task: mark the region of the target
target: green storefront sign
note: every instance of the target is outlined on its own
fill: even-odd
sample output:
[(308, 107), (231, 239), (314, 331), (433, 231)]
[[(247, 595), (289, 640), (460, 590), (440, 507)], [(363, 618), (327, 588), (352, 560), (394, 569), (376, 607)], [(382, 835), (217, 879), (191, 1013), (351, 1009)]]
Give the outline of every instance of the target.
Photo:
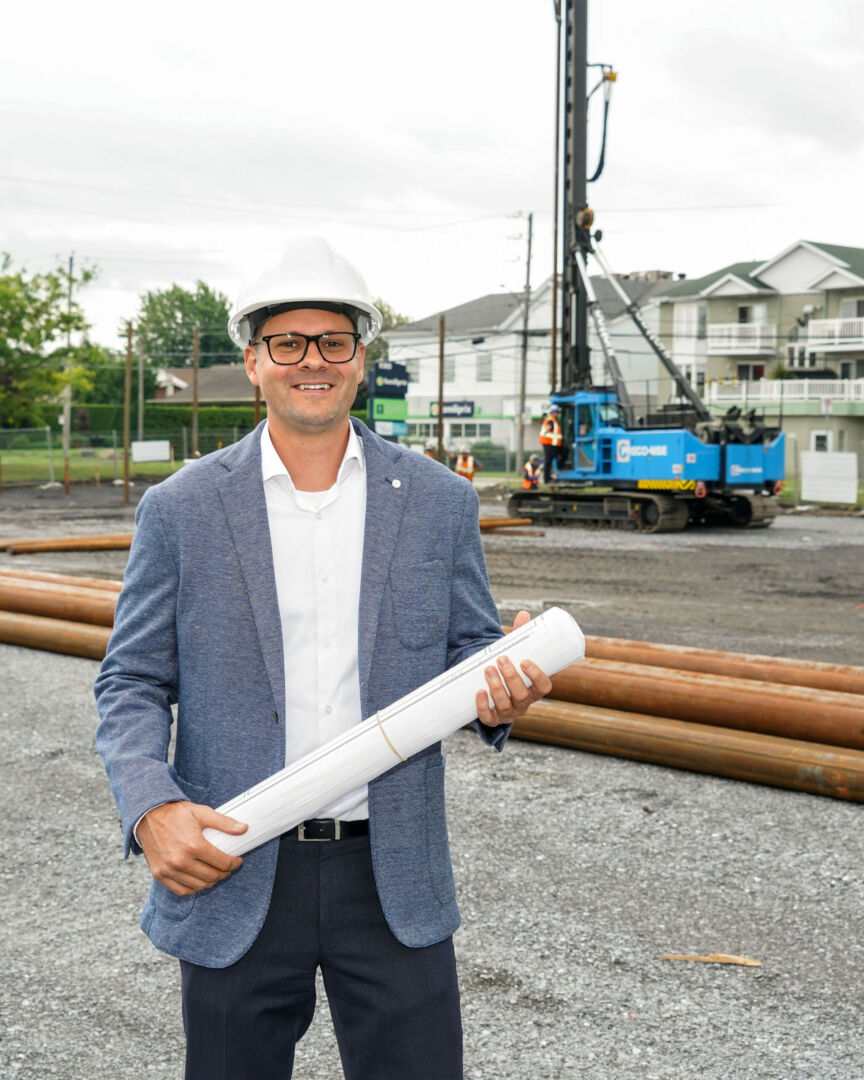
[(375, 397), (372, 403), (374, 420), (383, 420), (404, 421), (407, 417), (407, 402), (405, 398), (379, 398)]

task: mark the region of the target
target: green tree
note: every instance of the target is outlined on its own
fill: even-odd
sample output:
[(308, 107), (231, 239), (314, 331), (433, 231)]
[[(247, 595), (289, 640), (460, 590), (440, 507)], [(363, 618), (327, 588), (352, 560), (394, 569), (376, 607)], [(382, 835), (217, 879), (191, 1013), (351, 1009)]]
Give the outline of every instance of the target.
[(45, 273), (28, 275), (26, 269), (11, 273), (11, 257), (5, 254), (0, 263), (0, 427), (37, 426), (43, 424), (49, 412), (56, 409), (58, 397), (67, 381), (72, 381), (74, 387), (81, 384), (81, 346), (67, 346), (68, 335), (85, 331), (88, 327), (84, 314), (75, 300), (69, 301), (70, 291), (92, 279), (94, 272), (88, 269), (76, 276), (61, 268)]
[[(411, 321), (409, 317), (400, 314), (389, 304), (381, 298), (375, 298), (373, 302), (382, 315), (382, 333), (394, 327)], [(368, 374), (377, 362), (387, 359), (388, 351), (387, 343), (380, 335), (367, 347), (365, 359), (365, 369)], [(368, 390), (367, 379), (360, 386), (352, 408), (356, 411), (361, 411), (368, 406)]]
[(170, 289), (148, 292), (141, 297), (141, 306), (136, 325), (136, 346), (150, 364), (167, 367), (179, 367), (193, 364), (194, 331), (197, 325), (200, 332), (200, 367), (241, 361), (242, 355), (227, 335), (227, 324), (230, 312), (228, 298), (199, 280), (192, 291), (175, 284)]

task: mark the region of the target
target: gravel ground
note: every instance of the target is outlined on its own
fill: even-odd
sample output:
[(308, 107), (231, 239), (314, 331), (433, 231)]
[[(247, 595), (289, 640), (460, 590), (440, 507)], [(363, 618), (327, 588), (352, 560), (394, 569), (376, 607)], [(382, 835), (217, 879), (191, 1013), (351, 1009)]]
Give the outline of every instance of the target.
[[(499, 757), (462, 731), (447, 741), (450, 827), (464, 924), (456, 939), (462, 979), (468, 1080), (537, 1080), (548, 1077), (617, 1080), (863, 1080), (864, 1042), (861, 1031), (864, 832), (859, 805), (512, 740)], [(90, 688), (98, 665), (90, 661), (1, 645), (3, 744), (0, 767), (0, 833), (4, 855), (0, 896), (0, 1077), (76, 1080), (176, 1079), (183, 1074), (176, 964), (154, 950), (136, 927), (148, 875), (142, 861), (122, 862), (117, 818), (92, 741), (95, 714)], [(505, 620), (518, 608), (563, 603), (588, 632), (862, 663), (864, 519), (789, 516), (768, 530), (688, 533), (657, 538), (617, 532), (547, 529), (545, 537), (488, 537), (486, 544), (495, 595)], [(118, 507), (116, 490), (65, 502), (17, 494), (0, 496), (0, 537), (128, 529), (130, 510)], [(324, 1003), (298, 1053), (297, 1080), (337, 1080), (341, 1073)], [(125, 554), (109, 553), (0, 558), (0, 564), (120, 577)], [(661, 953), (716, 953), (757, 957), (761, 968), (661, 960)]]

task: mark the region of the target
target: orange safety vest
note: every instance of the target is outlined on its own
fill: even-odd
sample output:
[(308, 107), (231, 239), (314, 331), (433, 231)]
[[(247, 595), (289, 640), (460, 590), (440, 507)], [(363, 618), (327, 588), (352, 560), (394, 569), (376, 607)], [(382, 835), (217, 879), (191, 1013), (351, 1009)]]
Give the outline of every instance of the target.
[(539, 438), (540, 445), (561, 446), (562, 436), (561, 428), (556, 416), (551, 415), (546, 417), (541, 426), (541, 432)]
[(523, 489), (530, 490), (538, 487), (540, 476), (540, 466), (534, 466), (530, 461), (525, 463), (523, 470), (524, 473), (522, 483)]
[(471, 454), (459, 454), (456, 459), (454, 469), (457, 474), (473, 481), (473, 476), (476, 469), (476, 465), (475, 460)]

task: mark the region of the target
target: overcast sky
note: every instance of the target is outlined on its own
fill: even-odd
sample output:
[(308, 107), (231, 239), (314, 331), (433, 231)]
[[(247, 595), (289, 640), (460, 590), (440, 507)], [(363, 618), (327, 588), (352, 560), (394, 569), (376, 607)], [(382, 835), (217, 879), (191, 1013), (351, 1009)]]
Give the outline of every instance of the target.
[[(534, 212), (533, 284), (552, 273), (555, 28), (553, 0), (317, 1), (251, 0), (235, 5), (156, 0), (146, 5), (48, 0), (7, 10), (0, 49), (0, 247), (29, 270), (44, 270), (68, 259), (99, 266), (99, 280), (80, 294), (98, 341), (116, 346), (119, 322), (135, 315), (141, 291), (204, 279), (233, 297), (258, 248), (294, 231), (324, 235), (360, 266), (373, 292), (415, 319), (503, 287), (518, 292), (525, 282), (526, 212)], [(766, 259), (800, 238), (864, 247), (864, 20), (853, 0), (722, 0), (590, 0), (589, 61), (611, 63), (619, 73), (611, 104), (605, 173), (589, 190), (606, 255), (619, 272), (659, 268), (694, 276), (739, 259)], [(591, 115), (592, 166), (600, 120), (599, 93)]]

